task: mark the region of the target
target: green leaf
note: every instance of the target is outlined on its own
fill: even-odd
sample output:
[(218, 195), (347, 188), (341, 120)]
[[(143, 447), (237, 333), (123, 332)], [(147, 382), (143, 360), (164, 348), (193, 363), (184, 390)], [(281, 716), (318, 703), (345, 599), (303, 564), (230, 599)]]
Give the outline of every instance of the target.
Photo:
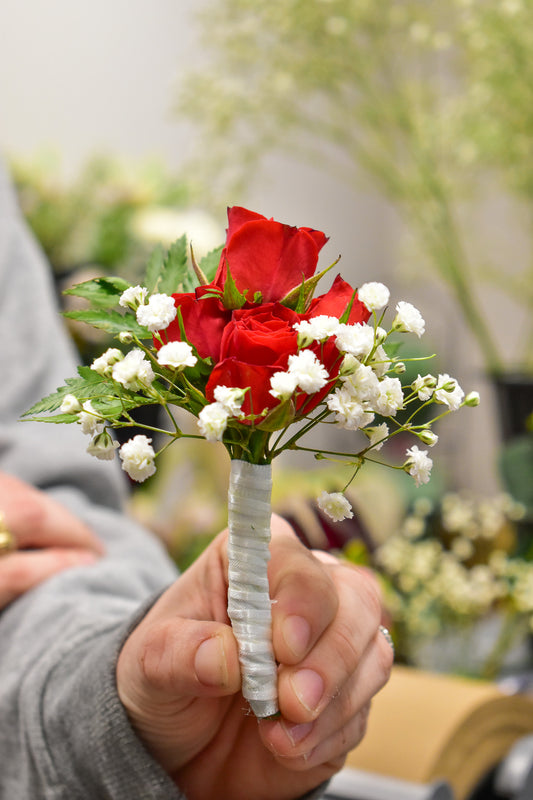
[(261, 430), (271, 432), (285, 428), (294, 421), (296, 412), (295, 404), (292, 398), (289, 398), (272, 409), (256, 427)]
[(244, 305), (246, 301), (246, 292), (242, 293), (238, 290), (230, 271), (229, 265), (227, 265), (226, 278), (224, 285), (224, 289), (222, 297), (222, 302), (225, 308), (229, 310), (238, 309)]
[(163, 266), (163, 271), (157, 286), (157, 291), (170, 295), (180, 290), (187, 291), (188, 287), (187, 282), (191, 280), (189, 272), (189, 267), (186, 236), (184, 235), (172, 244), (167, 253)]
[(144, 285), (150, 294), (154, 292), (163, 270), (164, 260), (164, 252), (162, 246), (158, 245), (153, 251), (148, 261), (144, 281)]
[(203, 257), (199, 264), (199, 266), (209, 282), (213, 282), (220, 261), (221, 255), (224, 245), (220, 245), (220, 246), (212, 250)]
[(118, 334), (123, 331), (127, 331), (142, 339), (152, 339), (152, 335), (150, 331), (137, 323), (134, 316), (130, 313), (122, 314), (117, 311), (107, 311), (103, 314), (101, 310), (83, 310), (75, 311), (63, 312), (63, 316), (67, 318), (83, 322), (97, 328), (112, 334)]
[(62, 294), (78, 296), (88, 300), (94, 308), (106, 309), (117, 305), (121, 295), (125, 290), (131, 286), (129, 282), (119, 277), (100, 277), (76, 285), (64, 291)]
[(311, 300), (317, 284), (323, 276), (337, 264), (340, 259), (340, 256), (334, 262), (319, 273), (311, 277), (294, 288), (280, 300), (281, 304), (294, 310), (298, 313), (303, 313), (308, 307)]

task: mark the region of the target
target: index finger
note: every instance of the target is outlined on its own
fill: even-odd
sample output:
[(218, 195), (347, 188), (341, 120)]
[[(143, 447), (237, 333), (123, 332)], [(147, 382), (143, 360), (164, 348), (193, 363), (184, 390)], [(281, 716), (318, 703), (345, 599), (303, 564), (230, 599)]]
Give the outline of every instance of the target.
[(338, 596), (328, 567), (300, 542), (288, 526), (273, 525), (269, 579), (272, 602), (272, 623), (274, 652), (278, 662), (288, 665), (295, 665), (307, 655), (336, 616), (338, 607)]
[(6, 526), (16, 539), (18, 548), (22, 549), (52, 547), (65, 547), (89, 549), (99, 554), (104, 552), (104, 546), (87, 525), (68, 510), (45, 493), (6, 473), (0, 473), (0, 508), (3, 513)]

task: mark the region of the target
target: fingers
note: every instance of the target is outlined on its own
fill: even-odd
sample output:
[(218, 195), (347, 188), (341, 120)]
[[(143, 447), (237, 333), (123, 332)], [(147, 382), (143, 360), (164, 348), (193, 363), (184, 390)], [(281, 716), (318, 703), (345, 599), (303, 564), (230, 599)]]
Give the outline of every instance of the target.
[(293, 724), (286, 720), (261, 723), (263, 739), (268, 748), (276, 755), (283, 758), (283, 763), (294, 770), (309, 769), (320, 764), (345, 757), (348, 751), (357, 746), (364, 735), (372, 697), (387, 683), (392, 663), (393, 653), (385, 638), (379, 632), (372, 640), (353, 673), (347, 680), (343, 688), (327, 705), (322, 713), (313, 721), (301, 724)]
[(220, 697), (237, 692), (240, 686), (240, 672), (237, 647), (230, 627), (220, 623), (174, 617), (151, 622), (150, 618), (134, 632), (123, 648), (118, 663), (119, 686), (124, 687), (122, 700), (129, 708), (131, 704), (127, 686), (137, 686), (140, 694), (150, 698), (150, 702), (181, 698), (186, 706), (192, 697)]
[(0, 472), (0, 509), (3, 513), (6, 526), (15, 537), (18, 549), (53, 547), (64, 548), (79, 548), (91, 550), (102, 555), (104, 551), (103, 545), (87, 526), (64, 507), (44, 493), (8, 474)]
[(78, 549), (49, 548), (45, 550), (28, 552), (15, 552), (0, 558), (0, 608), (2, 608), (23, 594), (51, 576), (68, 568), (91, 564), (96, 561), (97, 556), (93, 551)]

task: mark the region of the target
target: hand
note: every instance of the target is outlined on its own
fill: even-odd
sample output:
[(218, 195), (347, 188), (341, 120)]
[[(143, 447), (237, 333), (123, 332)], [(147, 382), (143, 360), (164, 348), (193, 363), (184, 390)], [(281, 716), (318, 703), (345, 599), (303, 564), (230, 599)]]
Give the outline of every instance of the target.
[(0, 509), (3, 513), (6, 527), (15, 538), (17, 549), (10, 553), (0, 556), (0, 610), (16, 598), (58, 572), (71, 567), (94, 562), (103, 552), (103, 546), (88, 527), (62, 506), (44, 493), (8, 474), (0, 472)]
[(221, 533), (199, 558), (155, 604), (124, 645), (117, 666), (118, 693), (135, 728), (151, 752), (191, 800), (293, 800), (328, 779), (342, 766), (347, 752), (357, 745), (364, 733), (371, 698), (387, 681), (394, 656), (380, 629), (381, 603), (375, 580), (365, 571), (360, 571), (329, 556), (314, 554), (302, 546), (284, 521), (273, 516), (269, 577), (273, 604), (273, 647), (279, 666), (278, 688), (281, 718), (258, 721), (248, 712), (241, 694), (237, 646), (226, 613), (227, 574), (226, 535)]

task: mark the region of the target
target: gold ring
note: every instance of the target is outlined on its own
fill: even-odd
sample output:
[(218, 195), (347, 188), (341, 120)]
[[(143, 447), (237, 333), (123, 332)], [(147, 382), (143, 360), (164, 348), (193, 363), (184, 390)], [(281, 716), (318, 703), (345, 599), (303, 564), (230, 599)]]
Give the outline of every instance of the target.
[(6, 525), (4, 512), (0, 511), (0, 557), (16, 550), (16, 541), (14, 536), (8, 529)]

